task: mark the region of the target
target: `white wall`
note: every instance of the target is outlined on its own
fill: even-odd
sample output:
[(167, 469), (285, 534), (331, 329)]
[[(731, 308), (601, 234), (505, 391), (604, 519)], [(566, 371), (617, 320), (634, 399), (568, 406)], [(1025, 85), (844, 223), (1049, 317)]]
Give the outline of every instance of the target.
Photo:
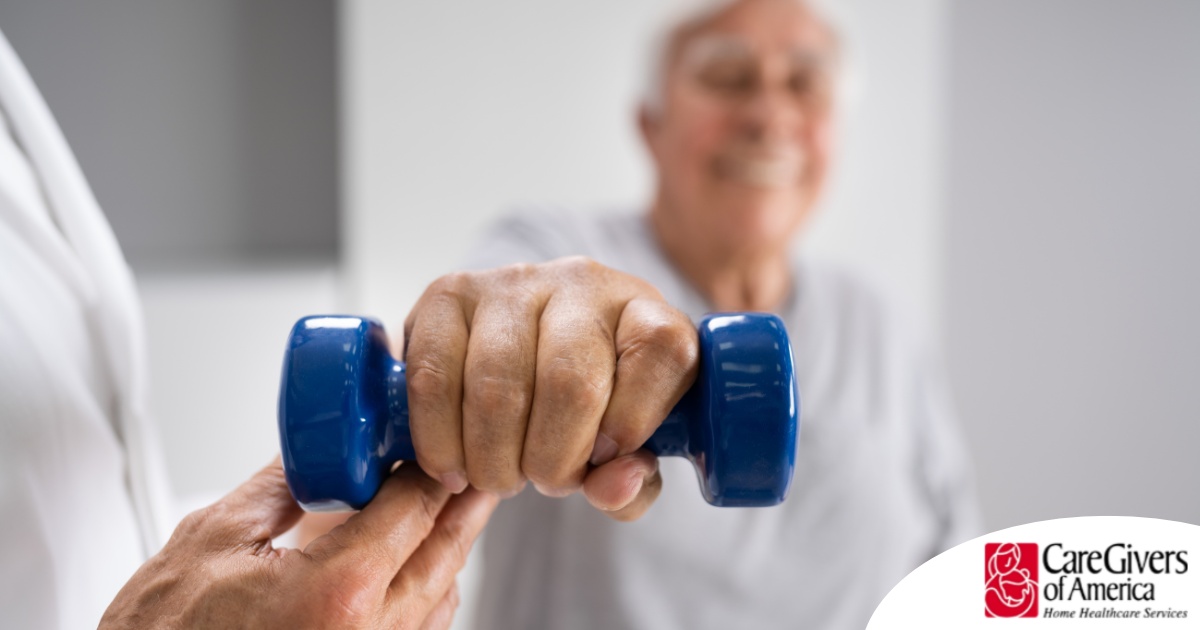
[(1048, 518), (1082, 515), (1137, 515), (1200, 523), (1194, 482), (1200, 477), (1196, 446), (1200, 441), (1200, 249), (1200, 4), (1192, 0), (1114, 1), (976, 0), (953, 4), (947, 286), (950, 355), (962, 412), (975, 449), (988, 526), (998, 528)]
[(228, 492), (269, 462), (279, 450), (276, 407), (283, 353), (290, 328), (302, 315), (339, 310), (338, 277), (329, 262), (293, 263), (286, 265), (243, 265), (139, 272), (137, 278), (146, 317), (151, 373), (151, 413), (159, 427), (174, 491), (184, 507), (197, 507)]
[(936, 343), (942, 315), (942, 227), (944, 220), (944, 147), (947, 52), (945, 27), (948, 4), (942, 0), (823, 0), (834, 12), (843, 31), (851, 63), (847, 79), (840, 162), (831, 194), (802, 246), (810, 251), (852, 264), (880, 281), (900, 307), (907, 309), (931, 329)]

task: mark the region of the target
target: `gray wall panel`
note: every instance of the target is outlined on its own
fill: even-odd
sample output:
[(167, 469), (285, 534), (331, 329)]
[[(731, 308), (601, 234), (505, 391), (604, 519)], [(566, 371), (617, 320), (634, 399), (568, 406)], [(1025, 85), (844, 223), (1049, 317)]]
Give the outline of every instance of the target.
[(332, 0), (103, 0), (6, 0), (0, 4), (0, 26), (26, 64), (58, 120), (135, 267), (171, 263), (208, 262), (279, 255), (333, 257), (338, 247), (335, 14)]
[(1151, 516), (1200, 523), (1200, 503), (1194, 499), (1200, 464), (1195, 452), (1200, 436), (1200, 253), (1200, 3), (1189, 0), (977, 0), (952, 4), (947, 290), (948, 346), (962, 414), (977, 454), (988, 523), (992, 529), (1052, 517), (1104, 514)]

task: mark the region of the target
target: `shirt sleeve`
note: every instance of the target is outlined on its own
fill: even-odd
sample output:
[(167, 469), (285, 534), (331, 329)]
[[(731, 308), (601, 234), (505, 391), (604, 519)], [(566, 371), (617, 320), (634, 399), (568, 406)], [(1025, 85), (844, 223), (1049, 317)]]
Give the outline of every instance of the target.
[(573, 254), (582, 253), (568, 221), (570, 217), (567, 213), (553, 213), (549, 211), (532, 211), (511, 214), (500, 219), (487, 228), (465, 259), (463, 269), (489, 269), (517, 263), (538, 263)]

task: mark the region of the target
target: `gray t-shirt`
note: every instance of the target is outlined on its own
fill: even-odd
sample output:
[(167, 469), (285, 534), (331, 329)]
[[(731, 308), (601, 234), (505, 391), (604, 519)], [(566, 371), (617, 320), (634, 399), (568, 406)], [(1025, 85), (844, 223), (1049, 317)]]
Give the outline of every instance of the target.
[[(978, 534), (979, 519), (968, 459), (948, 404), (942, 375), (876, 293), (844, 271), (802, 260), (794, 263), (793, 290), (781, 312), (792, 341), (802, 412), (795, 477), (788, 499), (779, 507), (751, 509), (715, 508), (702, 501), (692, 465), (680, 458), (663, 458), (664, 491), (654, 506), (637, 523), (617, 523), (588, 505), (580, 495), (552, 500), (529, 490), (499, 506), (483, 541), (483, 576), (477, 621), (479, 629), (535, 629), (862, 628), (886, 593), (914, 568), (941, 551)], [(673, 269), (641, 214), (589, 215), (555, 211), (527, 213), (498, 222), (472, 254), (469, 268), (486, 268), (580, 254), (649, 281), (675, 306), (697, 320), (712, 307)]]

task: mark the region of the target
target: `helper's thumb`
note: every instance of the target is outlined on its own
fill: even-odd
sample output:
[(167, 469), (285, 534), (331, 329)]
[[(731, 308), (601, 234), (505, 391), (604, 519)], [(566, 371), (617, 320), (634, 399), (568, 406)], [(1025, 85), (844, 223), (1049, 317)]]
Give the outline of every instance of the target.
[(240, 543), (264, 542), (280, 535), (292, 528), (304, 512), (290, 494), (279, 455), (272, 462), (210, 508), (212, 515), (224, 532)]

